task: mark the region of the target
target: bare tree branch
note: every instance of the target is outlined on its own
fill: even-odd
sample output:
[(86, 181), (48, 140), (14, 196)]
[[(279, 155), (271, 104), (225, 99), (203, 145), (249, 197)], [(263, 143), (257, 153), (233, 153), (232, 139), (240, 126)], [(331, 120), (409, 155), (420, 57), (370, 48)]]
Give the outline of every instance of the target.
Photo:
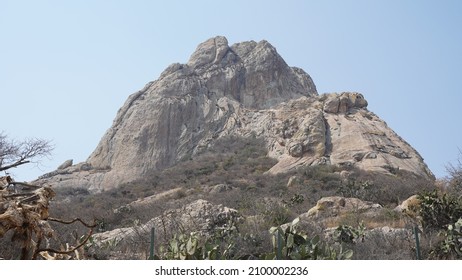
[(34, 193), (19, 193), (17, 194), (3, 195), (3, 198), (11, 198), (25, 196), (32, 196), (36, 194)]
[(74, 247), (71, 247), (71, 249), (64, 251), (56, 250), (51, 248), (47, 248), (39, 249), (35, 250), (34, 254), (33, 255), (33, 259), (35, 259), (40, 252), (49, 252), (57, 254), (60, 254), (64, 255), (71, 254), (86, 244), (92, 235), (93, 233), (93, 229), (91, 228), (87, 236), (84, 240)]
[(93, 228), (97, 226), (97, 224), (95, 222), (91, 225), (90, 225), (86, 223), (82, 220), (80, 218), (76, 218), (70, 221), (66, 221), (50, 217), (47, 219), (50, 221), (58, 222), (64, 224), (70, 224), (74, 223), (78, 221), (79, 222), (85, 226), (89, 228)]
[(459, 152), (457, 162), (453, 164), (454, 163), (448, 163), (446, 166), (446, 170), (448, 174), (447, 183), (448, 183), (450, 187), (457, 189), (462, 189), (462, 151), (459, 147)]
[(0, 171), (8, 170), (8, 169), (12, 168), (17, 167), (24, 164), (30, 163), (30, 161), (27, 161), (22, 160), (18, 161), (12, 164), (2, 167), (0, 167)]
[(9, 140), (6, 135), (0, 132), (0, 171), (8, 170), (8, 169), (20, 166), (21, 165), (32, 162), (34, 159), (50, 155), (53, 148), (50, 141), (36, 138), (30, 138), (20, 142)]
[(31, 189), (37, 189), (41, 187), (39, 186), (30, 184), (23, 182), (11, 182), (10, 184), (17, 186), (15, 185), (17, 185)]
[[(41, 252), (44, 259), (48, 253), (54, 253), (56, 258), (65, 255), (69, 258), (80, 258), (78, 250), (87, 242), (89, 241), (96, 223), (89, 224), (78, 218), (70, 221), (66, 221), (49, 217), (49, 209), (50, 201), (56, 194), (50, 186), (38, 186), (21, 182), (15, 182), (8, 174), (0, 177), (0, 238), (4, 237), (5, 233), (12, 231), (11, 242), (19, 243), (20, 259), (36, 259)], [(53, 148), (49, 141), (33, 138), (20, 142), (9, 140), (6, 135), (0, 132), (0, 172), (29, 163), (38, 158), (48, 156), (51, 152)], [(76, 240), (77, 246), (71, 246), (67, 243), (65, 249), (59, 250), (48, 248), (50, 241), (54, 236), (55, 232), (49, 224), (50, 221), (66, 224), (70, 224), (79, 222), (90, 230), (87, 237), (80, 242)], [(43, 245), (43, 241), (47, 241), (46, 248), (39, 248)]]

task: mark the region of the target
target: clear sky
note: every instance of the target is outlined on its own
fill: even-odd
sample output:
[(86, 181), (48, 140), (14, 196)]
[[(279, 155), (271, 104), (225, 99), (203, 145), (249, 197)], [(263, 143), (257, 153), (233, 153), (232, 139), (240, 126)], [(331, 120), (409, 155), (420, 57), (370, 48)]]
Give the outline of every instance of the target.
[(230, 44), (242, 41), (266, 39), (274, 46), (289, 65), (302, 68), (312, 76), (319, 93), (349, 91), (362, 92), (370, 104), (368, 108), (383, 119), (421, 154), (437, 177), (445, 176), (445, 165), (457, 159), (458, 148), (462, 148), (462, 97), (461, 93), (462, 65), (462, 1), (417, 1), (411, 0), (361, 1), (296, 1), (244, 0), (224, 1), (210, 0), (180, 1), (116, 0), (42, 1), (0, 0), (0, 98), (1, 109), (0, 130), (13, 138), (39, 137), (52, 140), (55, 147), (51, 159), (43, 159), (39, 166), (31, 165), (11, 170), (16, 180), (29, 180), (54, 169), (65, 160), (73, 158), (75, 163), (84, 161), (94, 149), (128, 96), (159, 76), (168, 65), (175, 62), (186, 62), (199, 43), (217, 35), (226, 36)]

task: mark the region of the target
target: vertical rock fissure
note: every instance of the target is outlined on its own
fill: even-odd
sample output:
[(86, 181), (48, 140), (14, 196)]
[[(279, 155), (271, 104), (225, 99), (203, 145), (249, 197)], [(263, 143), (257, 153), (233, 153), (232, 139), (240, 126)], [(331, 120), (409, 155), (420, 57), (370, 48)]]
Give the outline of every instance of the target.
[(322, 117), (324, 122), (325, 128), (325, 148), (324, 157), (329, 158), (330, 160), (330, 156), (332, 152), (332, 146), (331, 131), (329, 123), (327, 119), (324, 114), (325, 113), (322, 113)]

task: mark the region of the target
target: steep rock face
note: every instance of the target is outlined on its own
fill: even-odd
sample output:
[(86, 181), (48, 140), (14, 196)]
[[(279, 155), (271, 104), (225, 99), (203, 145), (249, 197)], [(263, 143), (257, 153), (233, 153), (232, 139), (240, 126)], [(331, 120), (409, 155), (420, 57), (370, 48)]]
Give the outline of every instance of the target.
[(429, 178), (433, 176), (415, 150), (397, 135), (381, 120), (366, 109), (368, 103), (360, 93), (331, 94), (318, 96), (315, 85), (309, 75), (299, 68), (289, 67), (273, 47), (267, 41), (239, 43), (229, 46), (225, 37), (215, 37), (200, 44), (190, 58), (187, 64), (172, 64), (160, 75), (159, 79), (146, 85), (142, 90), (131, 95), (119, 111), (113, 123), (87, 161), (41, 176), (46, 179), (62, 186), (83, 186), (96, 190), (113, 188), (122, 183), (137, 179), (153, 170), (160, 170), (173, 165), (183, 158), (191, 156), (212, 144), (215, 139), (229, 135), (252, 136), (262, 137), (267, 141), (268, 155), (280, 161), (268, 172), (274, 173), (284, 172), (301, 165), (324, 164), (340, 164), (355, 165), (363, 169), (385, 172), (401, 168)]
[(219, 133), (240, 107), (255, 109), (267, 108), (292, 98), (315, 95), (316, 89), (310, 77), (301, 70), (288, 67), (272, 46), (265, 41), (259, 42), (246, 42), (229, 47), (225, 37), (215, 37), (199, 45), (187, 64), (173, 64), (164, 71), (156, 82), (149, 84), (141, 91), (132, 95), (120, 110), (113, 125), (106, 134), (88, 161), (96, 169), (111, 169), (101, 183), (107, 185), (114, 181), (123, 180), (123, 178), (118, 178), (122, 170), (131, 177), (140, 176), (154, 169), (162, 169), (172, 165), (182, 158), (193, 153), (199, 141), (211, 134)]

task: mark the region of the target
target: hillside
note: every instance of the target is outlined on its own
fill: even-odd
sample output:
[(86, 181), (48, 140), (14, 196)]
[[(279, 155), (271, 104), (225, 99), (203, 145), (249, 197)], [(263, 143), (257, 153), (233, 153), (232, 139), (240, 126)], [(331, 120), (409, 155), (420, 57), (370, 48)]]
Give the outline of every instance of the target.
[[(226, 37), (214, 37), (200, 44), (185, 64), (176, 63), (169, 66), (156, 81), (150, 82), (141, 90), (131, 95), (117, 113), (113, 123), (87, 160), (76, 164), (68, 161), (52, 172), (42, 175), (34, 184), (51, 184), (57, 195), (50, 210), (51, 216), (77, 216), (97, 219), (98, 227), (86, 249), (87, 258), (100, 259), (147, 259), (150, 229), (156, 229), (156, 255), (166, 258), (180, 257), (173, 252), (172, 244), (186, 243), (215, 248), (213, 253), (226, 252), (226, 258), (271, 258), (272, 238), (275, 229), (286, 237), (302, 232), (308, 236), (316, 236), (324, 258), (391, 259), (413, 259), (416, 251), (412, 235), (415, 226), (420, 223), (417, 210), (408, 206), (416, 204), (414, 195), (435, 189), (435, 178), (417, 151), (396, 133), (378, 116), (367, 109), (368, 102), (362, 94), (355, 92), (319, 94), (311, 77), (300, 68), (288, 66), (272, 45), (266, 41), (237, 43), (229, 46)], [(71, 230), (57, 229), (63, 238), (76, 238)], [(431, 246), (433, 237), (422, 241), (423, 246)], [(428, 247), (423, 249), (429, 256), (431, 251)], [(290, 223), (295, 220), (297, 229)]]

